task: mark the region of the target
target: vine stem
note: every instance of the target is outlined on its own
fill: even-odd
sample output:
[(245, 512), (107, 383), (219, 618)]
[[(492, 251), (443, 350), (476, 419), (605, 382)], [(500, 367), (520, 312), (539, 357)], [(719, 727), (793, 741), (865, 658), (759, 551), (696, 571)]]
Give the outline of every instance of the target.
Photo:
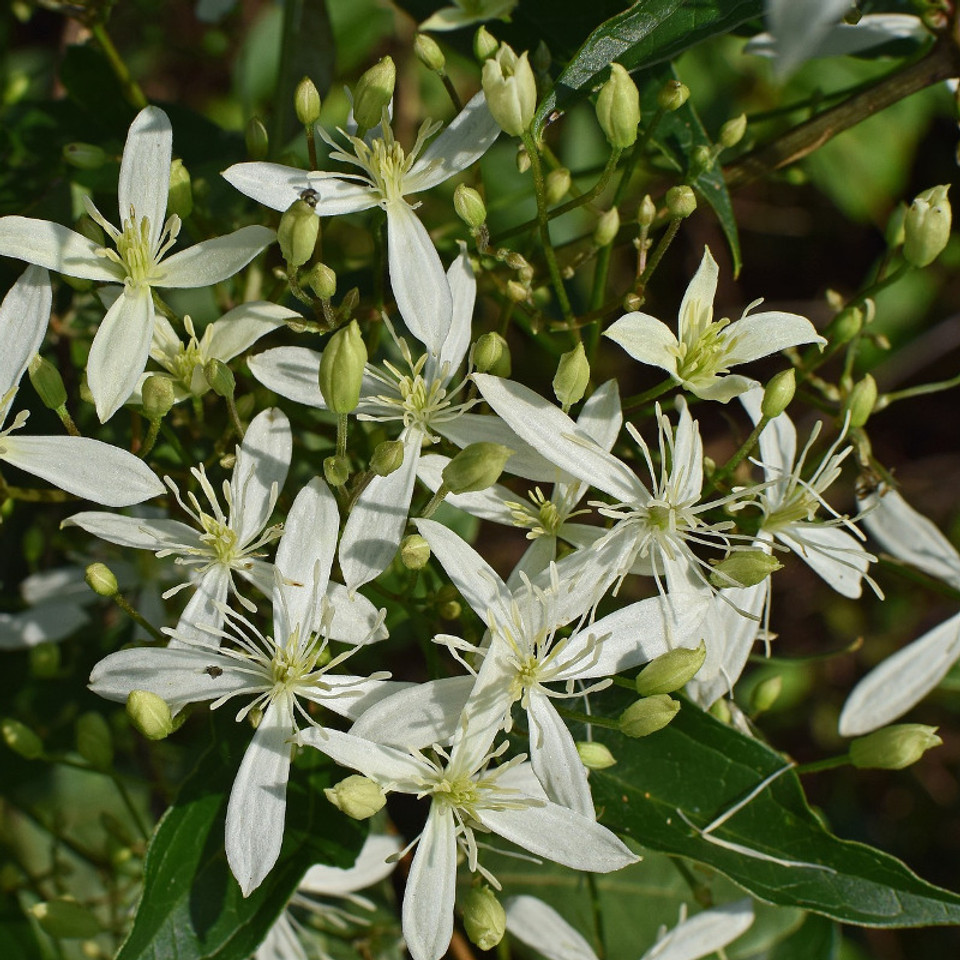
[(139, 110), (148, 106), (148, 100), (139, 85), (133, 77), (112, 41), (103, 24), (94, 22), (89, 28), (92, 35), (100, 46), (120, 84), (125, 96), (130, 103)]

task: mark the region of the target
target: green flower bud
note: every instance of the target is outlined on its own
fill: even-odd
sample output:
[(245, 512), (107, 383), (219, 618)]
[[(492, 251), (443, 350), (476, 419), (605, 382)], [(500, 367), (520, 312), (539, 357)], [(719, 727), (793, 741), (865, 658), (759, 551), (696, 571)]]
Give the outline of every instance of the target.
[(315, 85), (310, 78), (305, 76), (296, 87), (294, 101), (296, 116), (301, 125), (310, 128), (318, 121), (321, 109), (321, 98)]
[(264, 160), (269, 152), (269, 137), (265, 125), (258, 117), (251, 117), (245, 128), (245, 143), (248, 156), (253, 161)]
[(716, 158), (714, 151), (705, 144), (701, 144), (693, 148), (691, 155), (691, 168), (696, 171), (703, 172), (709, 171), (715, 166)]
[(572, 182), (570, 171), (566, 168), (559, 168), (550, 172), (545, 179), (545, 198), (548, 205), (558, 204), (569, 192)]
[(782, 568), (782, 564), (773, 556), (761, 550), (749, 551), (736, 551), (713, 566), (709, 576), (710, 583), (718, 589), (751, 587), (760, 583), (774, 572)]
[(432, 37), (423, 33), (417, 33), (414, 42), (414, 50), (417, 57), (426, 68), (437, 73), (443, 72), (445, 68), (445, 57), (440, 47)]
[(323, 462), (323, 470), (325, 479), (328, 484), (333, 487), (341, 487), (346, 483), (350, 475), (350, 463), (348, 457), (335, 455), (325, 458)]
[(577, 741), (576, 747), (582, 763), (588, 770), (599, 770), (606, 769), (617, 763), (611, 752), (604, 744), (592, 741)]
[(107, 159), (106, 152), (97, 145), (80, 142), (73, 142), (64, 145), (62, 153), (65, 161), (70, 165), (80, 170), (96, 170), (103, 166)]
[(639, 311), (645, 301), (644, 298), (633, 292), (626, 293), (622, 301), (623, 311), (630, 313)]
[(117, 594), (118, 586), (116, 578), (112, 571), (105, 564), (97, 562), (89, 565), (85, 571), (85, 580), (89, 587), (99, 596), (111, 598)]
[(949, 239), (952, 217), (950, 204), (947, 195), (950, 185), (939, 185), (924, 191), (915, 198), (904, 218), (904, 235), (903, 254), (907, 262), (917, 267), (924, 267), (933, 261), (944, 249)]
[(657, 211), (656, 204), (648, 193), (643, 199), (638, 210), (637, 220), (641, 227), (650, 227), (656, 219)]
[(751, 709), (755, 715), (766, 712), (772, 708), (781, 695), (783, 684), (783, 677), (779, 673), (760, 681), (751, 692)]
[(57, 368), (48, 360), (37, 354), (30, 363), (28, 370), (31, 383), (46, 408), (56, 411), (65, 405), (67, 396), (63, 381)]
[(60, 648), (58, 644), (50, 642), (43, 642), (29, 649), (30, 672), (33, 676), (42, 679), (54, 678), (59, 672), (61, 661)]
[(354, 90), (353, 114), (358, 126), (362, 130), (372, 129), (380, 123), (384, 109), (388, 108), (393, 97), (397, 72), (391, 56), (385, 56), (376, 64), (365, 72), (358, 81)]
[(887, 224), (885, 231), (885, 238), (889, 249), (893, 250), (902, 245), (905, 239), (905, 221), (907, 210), (907, 205), (901, 201), (894, 209), (889, 218)]
[(12, 718), (4, 718), (0, 724), (0, 731), (7, 746), (16, 753), (27, 760), (36, 759), (43, 755), (43, 745), (41, 740), (32, 730), (22, 723)]
[(328, 409), (337, 414), (351, 413), (358, 405), (367, 358), (367, 351), (357, 321), (353, 320), (332, 335), (322, 353), (319, 368), (319, 387)]
[(598, 247), (604, 247), (612, 243), (616, 237), (620, 227), (620, 216), (617, 208), (613, 207), (598, 218), (592, 237), (593, 243)]
[(590, 380), (590, 368), (582, 342), (578, 342), (575, 348), (561, 356), (553, 383), (554, 394), (565, 410), (581, 400), (585, 393)]
[(680, 703), (664, 693), (644, 698), (629, 706), (619, 718), (619, 726), (622, 733), (632, 738), (641, 738), (656, 732), (669, 724), (680, 710)]
[(370, 469), (379, 476), (387, 476), (399, 469), (403, 462), (404, 456), (404, 447), (402, 441), (396, 440), (388, 440), (378, 444), (373, 453), (370, 463)]
[(519, 136), (527, 131), (535, 113), (537, 94), (535, 78), (525, 50), (519, 58), (508, 44), (501, 44), (495, 56), (483, 62), (482, 83), (488, 107), (495, 120), (509, 136)]
[(337, 286), (337, 276), (334, 270), (325, 264), (317, 262), (313, 265), (303, 278), (303, 280), (320, 300), (330, 300), (335, 295)]
[(495, 37), (482, 25), (476, 32), (473, 39), (473, 51), (477, 60), (482, 63), (495, 55), (499, 48), (499, 43)]
[(454, 194), (454, 205), (456, 213), (467, 226), (475, 230), (485, 223), (487, 215), (486, 207), (479, 192), (465, 184), (461, 183), (456, 188)]
[(547, 76), (552, 62), (552, 55), (549, 48), (542, 38), (538, 43), (531, 57), (531, 64), (535, 72), (539, 76)]
[(516, 166), (519, 173), (522, 174), (526, 173), (531, 167), (531, 161), (524, 145), (521, 143), (518, 148), (516, 158)]
[(384, 792), (376, 782), (361, 775), (351, 775), (337, 783), (334, 787), (325, 789), (324, 793), (328, 800), (343, 813), (355, 820), (362, 820), (370, 818), (384, 807), (386, 800)]
[(192, 182), (189, 172), (180, 159), (174, 159), (171, 163), (170, 181), (168, 190), (167, 215), (177, 215), (182, 221), (191, 215), (193, 208), (193, 199)]
[(727, 121), (721, 127), (718, 138), (718, 143), (725, 149), (733, 147), (743, 139), (747, 128), (747, 120), (746, 115), (742, 113), (738, 116)]
[(133, 690), (128, 696), (126, 703), (126, 712), (134, 728), (149, 740), (162, 740), (171, 734), (176, 727), (169, 706), (163, 698), (152, 692), (143, 690)]
[(856, 739), (851, 743), (849, 754), (852, 765), (861, 769), (884, 769), (899, 770), (911, 765), (919, 760), (926, 751), (942, 744), (941, 738), (936, 735), (937, 727), (909, 723), (888, 726)]
[(152, 374), (144, 380), (141, 390), (142, 405), (143, 415), (150, 421), (160, 420), (169, 412), (176, 400), (173, 382), (169, 376), (162, 374)]
[(689, 98), (690, 94), (689, 88), (677, 79), (667, 81), (658, 93), (657, 100), (659, 107), (664, 110), (675, 111), (684, 105)]
[(277, 237), (284, 259), (290, 268), (298, 268), (312, 258), (319, 231), (320, 221), (313, 208), (305, 200), (298, 199), (292, 203), (282, 216), (277, 232)]
[(234, 374), (228, 365), (220, 359), (212, 358), (204, 364), (203, 373), (212, 390), (219, 396), (226, 398), (234, 396), (236, 383)]
[(678, 647), (656, 658), (646, 665), (637, 676), (635, 683), (637, 693), (642, 697), (653, 697), (671, 693), (680, 689), (695, 676), (704, 663), (706, 656), (705, 644), (702, 640), (696, 649)]
[(680, 185), (670, 188), (666, 193), (666, 204), (671, 217), (675, 219), (683, 219), (688, 217), (697, 209), (697, 200), (693, 191), (688, 185)]
[(715, 701), (709, 709), (709, 713), (722, 723), (729, 724), (732, 719), (732, 715), (728, 701), (722, 698)]
[(509, 280), (506, 285), (506, 292), (509, 299), (516, 303), (522, 303), (527, 301), (529, 297), (529, 290), (524, 284), (514, 280)]
[(615, 148), (624, 149), (633, 145), (637, 138), (637, 130), (641, 117), (638, 89), (626, 69), (618, 63), (612, 63), (610, 77), (602, 86), (597, 98), (596, 107), (596, 117), (610, 145)]
[(83, 714), (77, 718), (75, 725), (76, 747), (81, 756), (94, 767), (101, 770), (109, 769), (113, 761), (114, 749), (112, 736), (109, 725), (102, 715), (97, 712), (91, 711)]
[(462, 903), (464, 928), (470, 941), (483, 951), (490, 950), (500, 944), (506, 929), (506, 915), (503, 907), (491, 889), (486, 884), (471, 888)]
[(847, 399), (846, 409), (849, 413), (849, 426), (854, 427), (861, 427), (866, 424), (876, 404), (878, 394), (876, 382), (871, 374), (866, 374), (853, 388)]
[(476, 370), (481, 373), (489, 373), (495, 376), (509, 377), (511, 370), (511, 357), (509, 345), (505, 338), (496, 332), (489, 332), (480, 336), (474, 345), (473, 354), (473, 363)]
[(75, 901), (63, 899), (37, 903), (30, 907), (29, 911), (47, 935), (59, 939), (89, 939), (98, 935), (101, 931), (101, 926), (94, 916)]
[(847, 343), (863, 329), (865, 317), (863, 311), (858, 308), (845, 310), (837, 316), (828, 330), (831, 342), (840, 345)]
[(514, 451), (497, 443), (479, 442), (468, 445), (462, 450), (447, 464), (442, 473), (442, 482), (452, 494), (459, 494), (484, 490), (497, 482), (506, 463)]
[(761, 412), (764, 417), (775, 418), (785, 411), (794, 397), (796, 386), (795, 370), (791, 367), (774, 375), (766, 386), (761, 404)]
[(431, 550), (428, 542), (420, 534), (412, 534), (405, 537), (400, 543), (400, 558), (405, 568), (412, 570), (420, 570), (426, 567), (431, 555)]

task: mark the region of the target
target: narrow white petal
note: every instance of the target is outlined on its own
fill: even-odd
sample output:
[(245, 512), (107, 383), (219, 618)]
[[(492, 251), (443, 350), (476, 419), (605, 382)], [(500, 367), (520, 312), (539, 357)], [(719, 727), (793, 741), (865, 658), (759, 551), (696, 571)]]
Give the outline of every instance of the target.
[(223, 607), (227, 600), (230, 582), (230, 570), (222, 564), (215, 564), (205, 571), (197, 583), (195, 591), (187, 603), (177, 624), (176, 631), (177, 637), (170, 639), (170, 646), (184, 646), (190, 644), (218, 649), (219, 645), (219, 638), (213, 630), (222, 626), (224, 619)]
[(735, 374), (723, 376), (695, 377), (691, 379), (681, 381), (682, 385), (691, 392), (702, 399), (711, 400), (725, 404), (731, 400), (754, 388), (758, 385), (757, 381), (751, 378)]
[(719, 268), (708, 247), (705, 247), (701, 263), (686, 290), (679, 309), (678, 328), (678, 338), (680, 342), (690, 344), (696, 341), (712, 318), (719, 273)]
[(282, 844), (291, 756), (290, 740), (295, 730), (290, 701), (279, 698), (268, 706), (244, 755), (231, 792), (227, 810), (225, 830), (225, 846), (228, 863), (245, 897), (257, 889), (275, 864)]
[[(48, 326), (52, 303), (52, 291), (47, 271), (37, 266), (30, 266), (20, 276), (0, 304), (0, 343), (4, 344), (0, 355), (0, 398), (4, 398), (10, 390), (18, 385), (31, 360), (38, 353)], [(5, 411), (0, 410), (0, 419)]]
[(300, 313), (264, 300), (239, 305), (226, 313), (206, 330), (207, 350), (209, 355), (226, 362), (242, 353), (263, 336), (292, 319), (300, 319)]
[(531, 690), (529, 694), (528, 709), (531, 764), (537, 776), (551, 800), (591, 820), (596, 816), (591, 792), (587, 780), (586, 769), (581, 760), (572, 736), (549, 699), (538, 690)]
[(274, 163), (262, 162), (246, 162), (231, 166), (221, 174), (229, 183), (245, 195), (270, 208), (281, 212), (287, 210), (309, 186), (306, 170)]
[(299, 732), (299, 742), (320, 750), (340, 765), (354, 769), (385, 787), (389, 786), (401, 792), (419, 792), (425, 775), (429, 776), (432, 770), (425, 762), (417, 760), (406, 751), (384, 745), (336, 730), (311, 727)]
[(0, 255), (22, 260), (68, 276), (106, 282), (122, 282), (125, 276), (124, 268), (97, 253), (101, 246), (65, 226), (48, 221), (17, 216), (0, 217)]
[(332, 173), (320, 172), (311, 172), (308, 176), (309, 187), (319, 195), (315, 200), (314, 209), (319, 216), (337, 216), (364, 211), (382, 204), (382, 197), (379, 191), (364, 181), (344, 178)]
[(686, 403), (682, 401), (679, 421), (675, 431), (673, 460), (670, 477), (674, 492), (674, 496), (678, 502), (696, 503), (700, 499), (703, 477), (703, 448), (697, 421), (693, 420)]
[(677, 376), (677, 353), (678, 341), (676, 336), (665, 323), (647, 314), (636, 312), (624, 315), (604, 331), (604, 335), (619, 345), (632, 357), (640, 362), (659, 367), (673, 376)]
[(145, 463), (127, 451), (90, 438), (66, 436), (60, 437), (27, 437), (14, 435), (4, 438), (0, 459), (46, 480), (71, 494), (111, 507), (129, 506), (163, 494), (166, 488)]
[[(794, 424), (786, 413), (782, 413), (767, 424), (760, 436), (759, 442), (760, 458), (763, 464), (765, 479), (770, 480), (784, 481), (791, 475), (796, 457), (797, 436)], [(740, 395), (739, 399), (754, 423), (758, 423), (762, 415), (761, 407), (764, 391), (760, 385)], [(782, 502), (784, 482), (767, 489), (764, 496), (771, 510), (775, 510)]]
[(184, 547), (199, 548), (202, 544), (195, 529), (179, 521), (164, 518), (152, 519), (130, 517), (99, 511), (86, 511), (71, 516), (62, 522), (61, 526), (76, 526), (100, 538), (125, 547), (158, 551), (162, 549), (175, 549)]
[(267, 525), (273, 506), (273, 495), (284, 485), (292, 452), (292, 438), (289, 421), (282, 411), (274, 407), (261, 412), (250, 424), (239, 449), (230, 484), (233, 502), (230, 525), (236, 534), (240, 545), (245, 545), (254, 539)]
[(681, 923), (671, 930), (648, 951), (644, 954), (641, 960), (697, 960), (708, 957), (721, 950), (740, 936), (752, 925), (754, 918), (752, 902), (747, 898), (704, 911)]
[(129, 128), (121, 162), (118, 186), (118, 204), (121, 223), (129, 218), (133, 208), (137, 219), (148, 218), (150, 243), (153, 247), (159, 239), (164, 224), (169, 190), (172, 149), (172, 129), (167, 115), (156, 106), (148, 106), (140, 111)]
[(940, 624), (878, 665), (857, 684), (844, 705), (839, 722), (839, 730), (842, 736), (850, 737), (865, 734), (898, 718), (917, 704), (938, 685), (960, 655), (960, 614)]
[(851, 534), (837, 527), (809, 522), (797, 522), (774, 532), (776, 538), (792, 549), (820, 576), (836, 591), (846, 597), (858, 598), (862, 591), (861, 580), (873, 558)]
[(248, 264), (253, 258), (275, 240), (274, 231), (258, 225), (250, 225), (242, 228), (228, 235), (203, 241), (162, 261), (159, 278), (155, 282), (156, 286), (172, 288), (193, 288), (209, 286), (231, 277)]
[(799, 344), (814, 343), (824, 345), (827, 341), (818, 334), (812, 323), (806, 318), (798, 315), (776, 311), (747, 315), (721, 331), (721, 336), (727, 345), (727, 362), (731, 365), (748, 362)]
[(0, 651), (16, 650), (30, 648), (42, 643), (55, 642), (69, 636), (89, 620), (82, 607), (73, 603), (48, 603), (34, 609), (15, 614), (0, 613)]
[(509, 591), (514, 593), (522, 588), (525, 576), (533, 580), (549, 569), (550, 563), (556, 560), (557, 548), (557, 536), (541, 535), (532, 540), (510, 574), (506, 583)]
[(533, 896), (523, 895), (508, 898), (504, 903), (508, 932), (550, 960), (597, 960), (596, 954), (586, 940), (558, 913), (544, 902)]
[(607, 451), (611, 449), (621, 429), (623, 420), (619, 392), (619, 386), (616, 380), (611, 379), (604, 383), (594, 391), (584, 404), (577, 419), (577, 426)]
[(325, 403), (319, 388), (319, 369), (321, 353), (301, 347), (277, 347), (249, 358), (248, 365), (251, 372), (260, 383), (282, 396), (295, 402), (325, 410)]
[(446, 363), (451, 374), (460, 367), (467, 353), (471, 338), (473, 314), (476, 297), (476, 282), (466, 250), (466, 245), (461, 242), (461, 252), (448, 270), (446, 276), (452, 299), (451, 322), (440, 351), (440, 368)]
[(387, 858), (399, 852), (403, 845), (397, 836), (371, 833), (367, 837), (354, 865), (348, 868), (339, 868), (321, 864), (314, 865), (309, 869), (298, 887), (298, 891), (312, 894), (341, 897), (349, 893), (366, 889), (389, 876), (396, 867), (396, 862), (387, 862)]
[[(288, 913), (284, 912), (280, 914), (253, 956), (252, 960), (310, 960), (290, 919)], [(196, 15), (200, 18), (200, 4)]]

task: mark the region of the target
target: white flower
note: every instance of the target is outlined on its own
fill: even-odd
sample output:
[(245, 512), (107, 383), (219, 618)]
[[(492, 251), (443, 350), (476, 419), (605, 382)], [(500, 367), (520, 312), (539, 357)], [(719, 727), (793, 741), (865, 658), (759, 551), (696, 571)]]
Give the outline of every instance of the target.
[(320, 131), (334, 149), (330, 157), (360, 169), (360, 173), (307, 172), (278, 164), (257, 162), (234, 165), (222, 174), (240, 192), (273, 209), (284, 211), (305, 192), (319, 217), (359, 212), (380, 205), (387, 215), (389, 275), (399, 311), (410, 331), (433, 353), (439, 353), (446, 334), (445, 326), (451, 313), (451, 296), (440, 260), (432, 240), (405, 197), (429, 189), (472, 165), (495, 140), (500, 130), (490, 114), (482, 94), (477, 94), (434, 142), (424, 149), (426, 142), (441, 126), (428, 121), (421, 127), (415, 145), (408, 154), (394, 139), (389, 123), (383, 126), (383, 136), (369, 143), (341, 131), (353, 152), (346, 152)]
[[(41, 346), (50, 316), (52, 297), (47, 271), (35, 266), (24, 271), (0, 305), (0, 437), (0, 460), (44, 479), (67, 492), (107, 506), (128, 506), (162, 494), (163, 485), (146, 464), (130, 453), (95, 439), (74, 436), (38, 437), (14, 435), (27, 421), (28, 412), (22, 411), (5, 427), (22, 376)], [(0, 219), (0, 238), (4, 220)]]
[[(897, 719), (918, 703), (937, 686), (960, 656), (960, 613), (932, 629), (879, 664), (858, 683), (844, 704), (839, 723), (840, 734), (848, 737), (866, 734)], [(960, 554), (930, 520), (909, 506), (897, 491), (882, 486), (863, 499), (863, 522), (872, 536), (889, 553), (960, 590)]]
[(728, 319), (713, 320), (713, 308), (718, 278), (718, 267), (709, 250), (705, 247), (704, 257), (681, 302), (676, 335), (661, 321), (647, 314), (636, 312), (627, 314), (609, 327), (604, 334), (618, 344), (637, 360), (663, 369), (677, 382), (696, 396), (725, 403), (752, 387), (756, 382), (744, 376), (728, 374), (729, 367), (751, 361), (789, 347), (805, 343), (826, 344), (809, 320), (798, 315), (776, 311), (748, 315), (748, 311), (760, 301), (750, 305), (740, 320), (732, 323)]
[[(300, 491), (288, 515), (288, 528), (278, 550), (273, 595), (273, 636), (265, 636), (243, 616), (228, 611), (227, 630), (220, 635), (234, 644), (218, 648), (198, 644), (185, 637), (179, 646), (121, 650), (96, 664), (90, 678), (90, 689), (108, 699), (124, 703), (131, 690), (147, 690), (164, 698), (175, 713), (189, 703), (213, 700), (214, 709), (237, 695), (253, 697), (237, 714), (238, 722), (257, 709), (261, 719), (240, 765), (227, 808), (225, 853), (245, 897), (257, 888), (275, 863), (282, 841), (290, 763), (290, 742), (300, 723), (315, 724), (300, 699), (315, 703), (351, 719), (399, 685), (383, 683), (383, 674), (368, 678), (332, 673), (353, 649), (326, 662), (330, 612), (325, 597), (339, 522), (335, 499), (319, 477)], [(364, 636), (349, 638), (354, 643), (368, 642), (379, 626), (379, 619)]]
[(82, 571), (74, 567), (61, 567), (30, 575), (20, 585), (20, 595), (29, 608), (19, 613), (0, 613), (0, 651), (26, 649), (43, 643), (56, 642), (69, 636), (89, 620), (82, 606), (97, 599), (84, 581)]
[(105, 248), (60, 224), (16, 216), (0, 217), (0, 254), (21, 259), (69, 276), (123, 284), (123, 292), (108, 311), (95, 336), (87, 364), (88, 383), (101, 421), (105, 421), (130, 397), (145, 366), (152, 339), (154, 320), (152, 288), (202, 288), (229, 278), (248, 263), (275, 238), (273, 232), (261, 226), (247, 226), (225, 237), (204, 241), (165, 259), (180, 232), (180, 218), (174, 215), (164, 222), (169, 188), (173, 133), (166, 114), (157, 107), (147, 107), (138, 114), (129, 130), (121, 163), (118, 191), (121, 230), (109, 223), (88, 199), (87, 211), (109, 236), (117, 249)]
[(512, 12), (520, 0), (454, 0), (454, 5), (439, 9), (418, 26), (420, 31), (448, 31), (458, 29), (488, 20), (496, 19), (509, 20)]

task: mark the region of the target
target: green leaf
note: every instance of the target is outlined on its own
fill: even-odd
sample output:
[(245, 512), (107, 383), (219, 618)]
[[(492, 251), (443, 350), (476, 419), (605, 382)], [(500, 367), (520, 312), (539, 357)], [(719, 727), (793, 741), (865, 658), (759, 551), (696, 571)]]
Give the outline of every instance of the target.
[(676, 719), (665, 729), (643, 740), (630, 741), (608, 730), (598, 730), (598, 738), (607, 741), (618, 764), (591, 775), (594, 798), (604, 824), (651, 849), (679, 855), (710, 865), (758, 898), (785, 906), (796, 906), (839, 921), (868, 926), (895, 927), (960, 923), (960, 896), (923, 881), (897, 859), (864, 844), (842, 840), (832, 835), (809, 807), (796, 772), (790, 769), (773, 781), (707, 836), (700, 833), (716, 818), (728, 812), (789, 761), (764, 744), (727, 726), (685, 701)]
[[(362, 844), (364, 828), (336, 811), (319, 793), (329, 782), (327, 761), (318, 754), (320, 766), (306, 773), (295, 768), (288, 791), (288, 808), (284, 842), (279, 860), (262, 885), (245, 900), (229, 869), (223, 848), (226, 808), (231, 786), (249, 737), (241, 741), (233, 728), (227, 736), (218, 737), (213, 747), (206, 753), (159, 824), (147, 853), (143, 891), (132, 929), (116, 960), (247, 960), (260, 943), (311, 865), (321, 862), (343, 867), (352, 865)], [(230, 727), (247, 732), (229, 718)]]
[(706, 39), (728, 32), (751, 17), (759, 16), (763, 10), (763, 0), (641, 0), (622, 13), (609, 19), (592, 32), (557, 79), (554, 88), (540, 104), (533, 125), (533, 133), (539, 137), (548, 119), (566, 111), (572, 103), (588, 95), (612, 62), (617, 61), (631, 73), (669, 60)]
[(813, 914), (809, 914), (800, 928), (773, 948), (767, 955), (767, 960), (809, 960), (813, 958), (820, 960), (837, 960), (840, 951), (841, 939), (840, 929), (837, 924), (823, 917)]
[(3, 960), (34, 960), (44, 954), (34, 930), (29, 921), (22, 912), (15, 898), (11, 895), (4, 895), (0, 901), (0, 942), (3, 946)]

